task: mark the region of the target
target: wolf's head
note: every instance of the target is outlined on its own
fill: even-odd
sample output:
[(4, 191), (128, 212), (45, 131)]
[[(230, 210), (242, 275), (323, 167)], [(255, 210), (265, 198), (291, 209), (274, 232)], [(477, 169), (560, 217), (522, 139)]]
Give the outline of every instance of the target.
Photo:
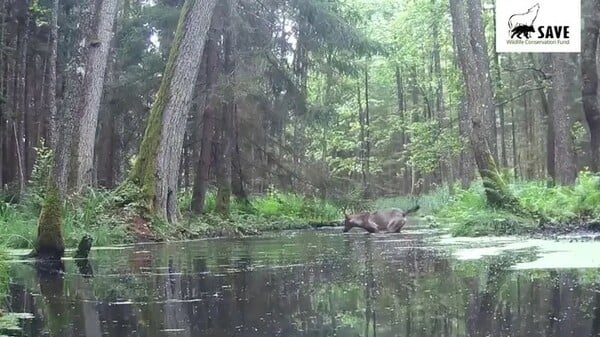
[(537, 4), (536, 4), (530, 8), (529, 7), (528, 13), (535, 13), (533, 12), (537, 13), (538, 12), (540, 7), (538, 2)]

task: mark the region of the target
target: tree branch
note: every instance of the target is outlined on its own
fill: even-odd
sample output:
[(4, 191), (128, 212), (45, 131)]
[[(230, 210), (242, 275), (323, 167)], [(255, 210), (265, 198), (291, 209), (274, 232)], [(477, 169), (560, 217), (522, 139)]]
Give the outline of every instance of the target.
[(523, 90), (517, 95), (510, 98), (502, 102), (494, 104), (497, 106), (501, 106), (511, 102), (523, 96), (528, 93), (534, 91), (541, 90), (545, 87), (541, 86), (539, 87), (531, 88)]
[(533, 67), (528, 67), (512, 68), (502, 67), (502, 70), (505, 71), (513, 72), (524, 71), (532, 71), (538, 74), (545, 80), (549, 79), (549, 76), (541, 69), (540, 69)]

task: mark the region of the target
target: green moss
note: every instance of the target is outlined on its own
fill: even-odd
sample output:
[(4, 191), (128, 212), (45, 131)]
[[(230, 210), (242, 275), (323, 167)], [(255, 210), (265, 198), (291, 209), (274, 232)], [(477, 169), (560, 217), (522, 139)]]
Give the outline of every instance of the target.
[(148, 123), (137, 158), (126, 182), (125, 185), (133, 183), (141, 188), (142, 193), (141, 197), (145, 205), (150, 212), (155, 212), (156, 186), (156, 172), (158, 151), (160, 143), (162, 126), (163, 115), (167, 104), (170, 98), (170, 87), (184, 34), (185, 26), (189, 12), (193, 4), (197, 0), (186, 0), (182, 9), (175, 36), (161, 84), (152, 107)]
[(219, 214), (226, 217), (229, 216), (230, 211), (231, 197), (231, 189), (227, 186), (220, 186), (217, 193), (216, 200), (215, 211)]
[(49, 179), (46, 195), (39, 218), (38, 225), (38, 231), (36, 240), (34, 246), (34, 251), (39, 255), (46, 256), (59, 257), (63, 256), (65, 247), (63, 233), (63, 221), (62, 206), (60, 200), (60, 195), (54, 179)]

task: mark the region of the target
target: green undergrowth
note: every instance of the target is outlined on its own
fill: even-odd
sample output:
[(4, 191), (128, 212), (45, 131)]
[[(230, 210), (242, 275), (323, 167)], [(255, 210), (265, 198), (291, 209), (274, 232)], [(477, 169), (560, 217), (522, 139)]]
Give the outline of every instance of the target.
[(9, 274), (9, 268), (6, 262), (6, 256), (4, 253), (4, 248), (0, 246), (0, 336), (3, 336), (3, 333), (6, 329), (14, 326), (14, 317), (7, 317), (7, 315), (3, 313), (2, 308), (4, 310), (7, 299), (8, 292)]
[(9, 267), (6, 262), (7, 257), (6, 256), (4, 252), (4, 247), (0, 247), (0, 296), (2, 299), (6, 295), (8, 290), (9, 274)]
[(578, 176), (576, 183), (572, 186), (560, 186), (548, 187), (547, 181), (508, 181), (507, 188), (516, 198), (521, 208), (520, 212), (510, 209), (499, 209), (488, 206), (482, 181), (476, 181), (466, 190), (457, 185), (450, 187), (442, 187), (426, 195), (415, 197), (404, 197), (384, 198), (373, 201), (369, 206), (370, 209), (379, 209), (391, 207), (406, 209), (418, 204), (422, 207), (416, 215), (424, 219), (430, 226), (448, 228), (453, 236), (519, 235), (537, 233), (544, 231), (568, 231), (576, 229), (600, 229), (600, 174), (583, 171)]
[(448, 227), (454, 236), (508, 235), (534, 233), (544, 229), (565, 230), (576, 228), (586, 228), (600, 220), (600, 175), (584, 171), (579, 174), (576, 183), (572, 186), (560, 186), (548, 187), (546, 181), (523, 181), (513, 182), (509, 184), (510, 191), (517, 199), (522, 208), (538, 216), (529, 216), (517, 215), (509, 210), (492, 208), (486, 204), (484, 191), (481, 182), (476, 182), (468, 190), (457, 190), (448, 202), (435, 213), (438, 222)]
[(191, 192), (185, 191), (180, 194), (179, 203), (183, 216), (181, 230), (185, 233), (195, 236), (216, 236), (236, 234), (255, 234), (260, 232), (290, 229), (301, 229), (321, 226), (336, 225), (341, 219), (341, 213), (339, 209), (329, 202), (318, 199), (290, 193), (285, 193), (273, 191), (266, 194), (250, 197), (250, 205), (232, 199), (229, 218), (225, 219), (215, 214), (216, 198), (216, 191), (211, 191), (207, 193), (205, 205), (205, 213), (201, 216), (197, 216), (191, 213)]
[[(95, 245), (107, 245), (132, 241), (127, 231), (127, 225), (124, 217), (114, 211), (111, 194), (107, 192), (91, 190), (83, 196), (77, 199), (70, 199), (62, 205), (64, 222), (63, 228), (66, 247), (75, 247), (80, 239), (86, 234), (92, 234)], [(10, 248), (31, 248), (37, 234), (37, 224), (41, 209), (40, 199), (26, 196), (20, 204), (0, 203), (0, 244)]]
[[(214, 213), (216, 193), (211, 191), (207, 195), (205, 213), (199, 216), (191, 213), (191, 194), (185, 190), (179, 197), (181, 213), (180, 222), (176, 225), (168, 224), (158, 219), (149, 219), (153, 233), (160, 240), (256, 234), (265, 231), (307, 228), (337, 223), (341, 218), (341, 211), (331, 204), (318, 199), (292, 194), (273, 192), (251, 198), (251, 207), (232, 200), (230, 218), (224, 219)], [(109, 191), (90, 189), (77, 199), (69, 199), (63, 204), (64, 224), (64, 234), (67, 247), (73, 248), (86, 233), (94, 238), (94, 246), (103, 246), (133, 242), (134, 238), (128, 229), (137, 206), (133, 204), (123, 207), (119, 205), (120, 194)], [(41, 208), (42, 199), (36, 193), (26, 195), (18, 204), (0, 201), (0, 246), (11, 248), (31, 248), (37, 232), (37, 223)]]
[[(75, 248), (82, 237), (87, 234), (93, 238), (95, 247), (135, 242), (135, 239), (131, 232), (132, 225), (143, 216), (143, 223), (148, 223), (154, 237), (160, 240), (253, 234), (269, 230), (296, 229), (335, 224), (342, 218), (341, 211), (330, 203), (319, 199), (288, 193), (274, 191), (250, 198), (250, 205), (232, 200), (230, 217), (225, 219), (215, 214), (216, 191), (207, 192), (204, 215), (196, 215), (191, 212), (191, 191), (185, 190), (179, 194), (180, 220), (178, 224), (169, 224), (157, 218), (147, 219), (146, 205), (142, 197), (144, 193), (134, 184), (123, 184), (119, 189), (112, 191), (96, 189), (89, 189), (76, 196), (69, 197), (62, 203), (64, 239), (67, 248)], [(10, 193), (0, 194), (0, 247), (13, 248), (32, 248), (37, 232), (37, 224), (47, 187), (45, 183), (52, 163), (51, 151), (46, 147), (42, 146), (36, 149), (36, 163), (26, 192), (20, 197)]]
[(481, 184), (477, 183), (466, 190), (457, 190), (450, 200), (435, 213), (435, 221), (444, 227), (448, 227), (454, 236), (474, 236), (497, 235), (511, 235), (522, 234), (535, 228), (535, 220), (526, 218), (514, 214), (504, 209), (498, 209), (488, 206), (486, 202), (484, 190)]

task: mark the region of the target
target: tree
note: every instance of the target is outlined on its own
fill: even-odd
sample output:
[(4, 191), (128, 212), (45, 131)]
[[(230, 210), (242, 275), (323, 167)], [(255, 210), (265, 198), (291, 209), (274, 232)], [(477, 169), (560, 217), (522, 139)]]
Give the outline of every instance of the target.
[[(62, 223), (63, 221), (61, 194), (58, 185), (59, 177), (58, 170), (60, 157), (56, 156), (61, 146), (58, 141), (59, 138), (64, 140), (64, 138), (59, 136), (56, 125), (61, 124), (63, 120), (55, 121), (56, 115), (56, 106), (50, 104), (55, 104), (56, 89), (57, 87), (56, 74), (50, 73), (49, 79), (46, 88), (48, 100), (46, 104), (50, 105), (51, 113), (50, 117), (53, 122), (51, 133), (51, 148), (54, 154), (52, 158), (51, 166), (47, 178), (46, 193), (38, 221), (38, 231), (33, 251), (30, 255), (43, 258), (60, 259), (64, 254), (65, 248)], [(53, 0), (50, 16), (50, 71), (56, 71), (57, 40), (59, 0)]]
[(198, 162), (196, 166), (196, 172), (193, 185), (191, 209), (194, 213), (199, 214), (203, 212), (205, 204), (205, 197), (208, 189), (210, 168), (212, 156), (212, 146), (215, 135), (215, 112), (219, 103), (219, 98), (216, 92), (215, 88), (220, 72), (220, 66), (219, 53), (217, 41), (217, 34), (221, 34), (220, 27), (214, 26), (221, 23), (222, 21), (217, 10), (215, 10), (209, 35), (205, 50), (206, 65), (207, 92), (208, 91), (207, 103), (202, 115), (202, 128)]
[(596, 57), (600, 28), (600, 0), (593, 0), (584, 4), (590, 4), (589, 10), (583, 10), (587, 14), (584, 18), (584, 23), (581, 60), (581, 67), (583, 84), (582, 89), (583, 107), (590, 132), (591, 146), (592, 170), (596, 171), (600, 171), (600, 112), (598, 92), (598, 71)]
[(88, 47), (84, 81), (84, 88), (79, 125), (79, 132), (77, 158), (77, 167), (76, 190), (79, 191), (83, 187), (91, 185), (93, 178), (92, 171), (94, 160), (94, 149), (100, 104), (104, 85), (104, 79), (106, 71), (109, 51), (113, 33), (113, 28), (118, 0), (103, 0), (97, 5), (98, 11), (97, 23), (95, 28), (87, 38)]
[(201, 57), (214, 8), (217, 0), (186, 0), (182, 8), (178, 25), (166, 68), (163, 75), (161, 85), (154, 102), (148, 123), (137, 158), (128, 178), (128, 182), (135, 184), (142, 190), (142, 199), (150, 211), (172, 223), (177, 222), (178, 215), (177, 202), (177, 187), (181, 153), (185, 128), (186, 116), (190, 109), (192, 101), (192, 95), (200, 65)]
[(72, 140), (75, 127), (75, 119), (79, 111), (84, 84), (86, 64), (86, 56), (87, 48), (91, 47), (89, 38), (94, 18), (94, 7), (95, 3), (92, 1), (87, 1), (80, 5), (74, 5), (69, 12), (78, 14), (78, 29), (76, 33), (76, 37), (77, 44), (72, 46), (71, 55), (65, 70), (66, 74), (64, 94), (59, 119), (56, 130), (57, 134), (57, 142), (55, 150), (56, 161), (55, 172), (57, 181), (56, 185), (62, 198), (68, 190), (71, 164), (71, 153)]
[(569, 90), (566, 89), (572, 80), (573, 70), (573, 66), (569, 59), (569, 54), (561, 53), (556, 53), (551, 56), (552, 62), (552, 89), (551, 112), (550, 125), (554, 138), (555, 175), (558, 183), (567, 185), (575, 182), (577, 174), (576, 170), (575, 161), (574, 146), (571, 131), (572, 123), (570, 114), (572, 113), (569, 103)]
[(465, 84), (467, 107), (471, 123), (469, 141), (479, 173), (483, 181), (486, 192), (487, 201), (491, 206), (506, 207), (513, 206), (515, 200), (506, 189), (500, 177), (495, 160), (490, 149), (489, 133), (485, 130), (486, 116), (492, 115), (495, 109), (489, 67), (489, 61), (483, 28), (482, 9), (480, 0), (450, 0), (450, 7), (453, 28), (457, 48), (456, 52), (462, 69)]
[(228, 23), (225, 29), (225, 33), (223, 45), (224, 63), (223, 69), (225, 74), (226, 82), (224, 90), (224, 101), (222, 105), (222, 112), (217, 129), (217, 153), (216, 164), (217, 192), (215, 210), (224, 217), (229, 215), (232, 185), (232, 164), (234, 140), (235, 91), (235, 59), (236, 35), (234, 21), (234, 0), (228, 0), (225, 5), (226, 9), (225, 18)]

